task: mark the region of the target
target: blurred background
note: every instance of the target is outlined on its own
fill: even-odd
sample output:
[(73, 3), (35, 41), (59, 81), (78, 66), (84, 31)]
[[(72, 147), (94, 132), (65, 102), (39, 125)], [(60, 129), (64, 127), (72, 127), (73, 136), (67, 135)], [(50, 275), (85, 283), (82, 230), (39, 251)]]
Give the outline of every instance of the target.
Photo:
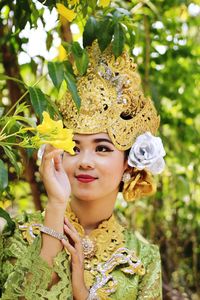
[[(143, 88), (146, 95), (152, 98), (161, 117), (161, 125), (159, 133), (163, 140), (166, 152), (166, 168), (163, 174), (156, 178), (158, 187), (156, 195), (127, 205), (120, 195), (116, 205), (116, 212), (121, 221), (150, 241), (160, 246), (163, 269), (163, 287), (164, 299), (200, 299), (200, 88), (200, 4), (199, 0), (189, 1), (179, 0), (107, 1), (109, 0), (58, 1), (75, 12), (75, 16), (59, 14), (56, 8), (57, 1), (1, 0), (0, 7), (0, 196), (0, 206), (14, 216), (20, 213), (43, 209), (47, 200), (44, 188), (39, 175), (36, 151), (18, 146), (18, 138), (16, 133), (23, 122), (39, 122), (41, 111), (47, 106), (53, 107), (54, 101), (62, 95), (65, 85), (57, 90), (48, 75), (48, 62), (63, 62), (69, 55), (69, 46), (72, 41), (82, 44), (84, 27), (88, 25), (86, 30), (93, 30), (92, 22), (103, 18), (101, 30), (108, 23), (105, 18), (121, 28), (118, 42), (120, 49), (125, 45), (133, 56), (141, 75)], [(99, 39), (104, 42), (107, 38), (105, 31), (110, 29), (106, 27), (104, 33)], [(35, 87), (35, 96), (30, 94), (30, 87)]]

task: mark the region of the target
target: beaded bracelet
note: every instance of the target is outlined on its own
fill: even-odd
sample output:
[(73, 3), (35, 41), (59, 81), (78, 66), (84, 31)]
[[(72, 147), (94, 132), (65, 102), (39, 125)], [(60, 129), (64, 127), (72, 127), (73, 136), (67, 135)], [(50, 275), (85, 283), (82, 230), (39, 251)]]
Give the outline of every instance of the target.
[(64, 240), (68, 241), (68, 240), (67, 236), (61, 233), (57, 232), (51, 228), (48, 227), (41, 224), (40, 223), (39, 229), (41, 232), (49, 235), (55, 238), (60, 240), (64, 239)]

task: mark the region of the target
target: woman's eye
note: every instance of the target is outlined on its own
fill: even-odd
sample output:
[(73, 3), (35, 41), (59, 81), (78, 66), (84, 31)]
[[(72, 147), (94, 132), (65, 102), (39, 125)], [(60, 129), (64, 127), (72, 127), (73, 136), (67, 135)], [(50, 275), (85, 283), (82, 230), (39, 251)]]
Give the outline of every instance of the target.
[(100, 145), (96, 147), (96, 151), (101, 152), (111, 152), (114, 150), (112, 150), (108, 147), (106, 146)]
[(80, 150), (76, 145), (73, 149), (75, 153), (79, 153), (80, 151)]

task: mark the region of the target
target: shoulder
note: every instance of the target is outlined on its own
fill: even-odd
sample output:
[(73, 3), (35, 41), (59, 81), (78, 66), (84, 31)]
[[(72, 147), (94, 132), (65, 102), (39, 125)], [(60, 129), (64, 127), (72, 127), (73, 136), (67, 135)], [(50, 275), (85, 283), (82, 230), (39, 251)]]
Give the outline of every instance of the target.
[(130, 249), (135, 250), (136, 253), (140, 258), (143, 262), (143, 263), (147, 264), (151, 261), (160, 261), (160, 254), (159, 247), (156, 245), (152, 243), (151, 243), (147, 240), (137, 231), (134, 232), (130, 230), (125, 230), (126, 246)]

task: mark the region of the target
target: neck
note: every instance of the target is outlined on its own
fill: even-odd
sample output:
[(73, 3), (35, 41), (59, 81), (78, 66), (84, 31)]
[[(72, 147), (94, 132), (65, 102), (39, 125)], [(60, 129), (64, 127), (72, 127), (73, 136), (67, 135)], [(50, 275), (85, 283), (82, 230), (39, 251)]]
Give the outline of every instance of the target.
[(107, 219), (111, 216), (113, 212), (117, 194), (113, 196), (109, 195), (103, 198), (99, 199), (92, 200), (86, 201), (88, 200), (82, 200), (73, 196), (72, 197), (71, 203), (71, 207), (73, 211), (78, 218), (80, 223), (84, 229), (85, 230), (85, 234), (89, 234), (92, 230), (96, 229), (101, 222)]

